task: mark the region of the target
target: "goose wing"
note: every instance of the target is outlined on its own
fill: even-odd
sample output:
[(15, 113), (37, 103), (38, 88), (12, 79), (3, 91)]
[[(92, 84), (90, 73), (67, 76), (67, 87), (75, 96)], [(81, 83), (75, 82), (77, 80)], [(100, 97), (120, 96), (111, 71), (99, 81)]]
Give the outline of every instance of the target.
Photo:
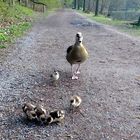
[(69, 54), (73, 48), (73, 45), (72, 45), (68, 47), (67, 50), (67, 54)]

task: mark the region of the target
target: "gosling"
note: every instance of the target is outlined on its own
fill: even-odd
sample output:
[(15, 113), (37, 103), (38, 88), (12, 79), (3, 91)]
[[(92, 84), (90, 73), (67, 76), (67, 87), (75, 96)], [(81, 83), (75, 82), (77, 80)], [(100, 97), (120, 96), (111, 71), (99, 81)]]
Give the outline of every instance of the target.
[[(70, 63), (71, 67), (72, 79), (78, 79), (78, 77), (79, 76), (75, 75), (80, 73), (79, 68), (80, 70), (80, 64), (86, 61), (88, 57), (88, 53), (85, 47), (82, 43), (83, 39), (82, 33), (80, 32), (79, 31), (76, 35), (76, 39), (75, 44), (67, 48), (67, 52), (66, 57), (67, 61)], [(73, 66), (74, 64), (78, 64), (78, 66), (75, 72), (73, 72)]]
[(37, 119), (37, 117), (36, 113), (34, 109), (35, 109), (35, 106), (30, 103), (25, 103), (22, 108), (24, 113), (25, 113), (26, 116), (28, 120), (33, 121)]
[(52, 82), (56, 84), (56, 83), (59, 79), (60, 76), (58, 71), (54, 70), (55, 71), (51, 74), (50, 78), (51, 77)]
[(47, 123), (49, 124), (54, 123), (58, 123), (62, 122), (63, 118), (64, 120), (65, 114), (64, 110), (57, 110), (55, 111), (50, 112), (49, 117), (47, 119)]
[(41, 122), (41, 123), (45, 123), (46, 121), (46, 110), (42, 107), (44, 106), (38, 105), (37, 105), (34, 110), (35, 110), (35, 112), (37, 116), (37, 120)]
[(77, 108), (81, 105), (82, 101), (81, 97), (76, 95), (75, 95), (71, 97), (70, 100), (70, 104), (71, 110), (73, 108)]

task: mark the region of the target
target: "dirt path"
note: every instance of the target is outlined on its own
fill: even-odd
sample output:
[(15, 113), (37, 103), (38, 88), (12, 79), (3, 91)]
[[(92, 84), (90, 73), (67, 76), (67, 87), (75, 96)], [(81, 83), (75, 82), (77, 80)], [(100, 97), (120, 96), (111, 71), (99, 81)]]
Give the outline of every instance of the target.
[[(61, 10), (47, 17), (43, 17), (34, 25), (30, 33), (29, 33), (23, 38), (17, 41), (7, 55), (0, 64), (0, 134), (2, 140), (67, 140), (71, 139), (78, 140), (140, 140), (140, 57), (140, 45), (139, 41), (134, 40), (122, 35), (107, 29), (102, 25), (92, 22), (92, 23), (70, 10)], [(69, 96), (77, 93), (84, 100), (80, 110), (83, 112), (84, 116), (77, 112), (70, 114), (66, 113), (66, 117), (64, 122), (61, 126), (57, 125), (47, 126), (36, 125), (25, 120), (20, 106), (25, 102), (42, 103), (48, 111), (59, 108), (68, 110), (69, 104)], [(83, 64), (81, 74), (79, 80), (71, 80), (70, 66), (65, 59), (66, 48), (70, 45), (74, 43), (75, 37), (75, 33), (80, 30), (84, 36), (84, 42), (90, 54), (88, 61)], [(50, 74), (54, 68), (59, 69), (61, 77), (57, 86), (55, 87), (50, 84)]]

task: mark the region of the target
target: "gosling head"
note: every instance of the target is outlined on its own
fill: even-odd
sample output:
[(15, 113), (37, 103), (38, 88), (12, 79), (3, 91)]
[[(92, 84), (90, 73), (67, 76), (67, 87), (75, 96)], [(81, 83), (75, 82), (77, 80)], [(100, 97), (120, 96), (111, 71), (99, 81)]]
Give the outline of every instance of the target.
[(47, 124), (51, 124), (53, 121), (53, 119), (50, 115), (47, 119)]
[(22, 108), (24, 113), (25, 113), (26, 116), (28, 120), (32, 121), (37, 119), (37, 116), (35, 110), (34, 112), (35, 106), (30, 103), (25, 103)]
[(33, 120), (35, 120), (37, 117), (36, 113), (34, 112), (36, 111), (29, 111), (27, 114), (28, 119)]
[(29, 111), (34, 110), (35, 106), (30, 103), (24, 103), (23, 107), (22, 108), (24, 112), (25, 112)]
[(59, 117), (63, 117), (64, 119), (65, 114), (64, 110), (61, 110), (57, 112)]
[(45, 122), (46, 120), (46, 111), (43, 107), (42, 105), (37, 105), (37, 106), (34, 110), (37, 116), (38, 121)]
[(82, 43), (83, 39), (82, 33), (81, 32), (77, 32), (76, 37), (76, 43)]
[(43, 114), (39, 116), (39, 120), (43, 123), (46, 123), (46, 116), (47, 115)]

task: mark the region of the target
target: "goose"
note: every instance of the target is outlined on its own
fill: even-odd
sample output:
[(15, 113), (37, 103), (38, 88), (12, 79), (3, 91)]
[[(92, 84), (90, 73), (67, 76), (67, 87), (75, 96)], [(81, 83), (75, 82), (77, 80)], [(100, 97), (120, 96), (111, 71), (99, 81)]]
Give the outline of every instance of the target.
[[(72, 79), (78, 79), (78, 76), (75, 75), (80, 73), (79, 68), (80, 68), (80, 64), (87, 60), (88, 56), (88, 53), (85, 47), (82, 43), (83, 39), (82, 33), (80, 32), (79, 31), (76, 35), (76, 39), (75, 44), (68, 47), (67, 50), (66, 58), (67, 60), (70, 64), (71, 65)], [(73, 72), (73, 66), (74, 64), (78, 64), (78, 66), (75, 72)]]

